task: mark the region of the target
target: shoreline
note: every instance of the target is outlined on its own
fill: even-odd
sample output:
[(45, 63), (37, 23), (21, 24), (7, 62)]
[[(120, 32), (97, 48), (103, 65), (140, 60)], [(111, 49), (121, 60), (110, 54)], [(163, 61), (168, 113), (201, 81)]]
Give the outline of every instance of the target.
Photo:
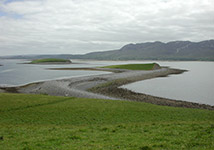
[(159, 77), (166, 77), (173, 74), (181, 74), (187, 70), (174, 69), (170, 68), (164, 68), (148, 71), (138, 71), (119, 69), (114, 69), (92, 68), (50, 68), (57, 70), (79, 70), (77, 69), (88, 70), (107, 71), (114, 72), (111, 74), (107, 74), (88, 76), (56, 80), (46, 81), (28, 84), (23, 86), (9, 87), (1, 87), (0, 92), (18, 93), (41, 94), (57, 96), (77, 97), (90, 98), (101, 99), (122, 100), (143, 102), (150, 103), (158, 105), (178, 107), (193, 108), (205, 109), (214, 110), (214, 106), (203, 104), (196, 103), (159, 97), (149, 95), (140, 93), (136, 93), (132, 91), (126, 89), (120, 88), (120, 86), (138, 81)]

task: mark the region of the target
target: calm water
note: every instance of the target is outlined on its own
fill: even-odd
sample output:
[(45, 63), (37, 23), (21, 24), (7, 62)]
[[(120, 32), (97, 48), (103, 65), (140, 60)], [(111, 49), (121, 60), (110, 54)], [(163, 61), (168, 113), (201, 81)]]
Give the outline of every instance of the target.
[(0, 64), (4, 65), (0, 67), (0, 86), (4, 86), (21, 85), (33, 82), (48, 80), (59, 79), (72, 77), (76, 77), (90, 75), (95, 75), (108, 73), (110, 72), (96, 71), (81, 71), (83, 70), (69, 71), (49, 70), (46, 68), (58, 68), (69, 67), (73, 68), (80, 67), (89, 67), (98, 66), (102, 64), (79, 62), (79, 64), (75, 64), (55, 65), (43, 65), (23, 64), (24, 63), (29, 61), (19, 60), (0, 60)]
[(136, 82), (128, 85), (123, 86), (123, 87), (136, 92), (143, 93), (156, 96), (169, 98), (194, 102), (206, 104), (214, 105), (214, 62), (157, 62), (161, 65), (164, 66), (168, 66), (176, 68), (185, 69), (189, 70), (189, 71), (179, 75), (172, 75), (168, 77), (157, 78), (153, 79)]

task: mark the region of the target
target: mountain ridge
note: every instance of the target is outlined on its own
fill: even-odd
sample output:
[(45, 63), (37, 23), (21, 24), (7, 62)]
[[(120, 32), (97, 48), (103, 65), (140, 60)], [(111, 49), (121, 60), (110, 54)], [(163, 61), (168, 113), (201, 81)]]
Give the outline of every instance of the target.
[(152, 42), (138, 43), (134, 44), (132, 43), (125, 45), (119, 49), (115, 50), (101, 51), (93, 52), (81, 55), (63, 54), (57, 55), (35, 55), (27, 56), (29, 55), (18, 56), (4, 57), (4, 58), (27, 59), (50, 58), (50, 57), (54, 58), (75, 59), (84, 59), (107, 60), (191, 60), (214, 61), (214, 41), (212, 38), (211, 40), (207, 40), (198, 42), (184, 41), (174, 41), (166, 42), (166, 43), (158, 41)]
[(112, 51), (99, 52), (95, 52), (86, 54), (82, 57), (92, 59), (103, 59), (124, 60), (175, 60), (214, 60), (214, 40), (208, 40), (206, 41), (197, 42), (185, 41), (173, 41), (165, 43), (159, 41), (153, 42), (139, 43), (133, 44), (133, 43), (125, 45), (121, 49)]

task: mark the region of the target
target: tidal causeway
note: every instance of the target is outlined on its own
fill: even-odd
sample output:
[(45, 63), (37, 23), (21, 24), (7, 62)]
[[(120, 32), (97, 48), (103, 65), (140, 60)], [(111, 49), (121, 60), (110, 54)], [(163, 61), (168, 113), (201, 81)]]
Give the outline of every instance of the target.
[(41, 94), (58, 96), (75, 97), (90, 98), (101, 99), (122, 100), (143, 102), (155, 104), (159, 105), (179, 107), (194, 108), (208, 109), (213, 110), (214, 106), (207, 105), (184, 101), (158, 97), (145, 94), (137, 93), (120, 87), (123, 85), (138, 81), (143, 80), (159, 77), (166, 77), (173, 74), (181, 74), (187, 70), (174, 69), (172, 68), (162, 67), (160, 68), (156, 68), (152, 70), (129, 70), (125, 69), (103, 68), (50, 68), (56, 70), (85, 70), (108, 71), (113, 73), (107, 74), (97, 75), (72, 78), (56, 80), (46, 81), (28, 84), (23, 86), (11, 87), (2, 87), (0, 92), (25, 93), (34, 94)]

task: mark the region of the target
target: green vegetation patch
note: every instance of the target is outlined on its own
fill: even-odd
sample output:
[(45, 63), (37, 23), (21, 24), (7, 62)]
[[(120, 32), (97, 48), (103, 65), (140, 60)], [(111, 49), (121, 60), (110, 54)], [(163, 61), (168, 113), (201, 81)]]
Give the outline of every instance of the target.
[(158, 64), (154, 63), (150, 63), (148, 64), (132, 64), (118, 65), (106, 66), (102, 68), (106, 68), (119, 69), (137, 70), (152, 70), (156, 64), (157, 65), (160, 66)]
[(34, 60), (31, 62), (32, 64), (41, 63), (71, 63), (71, 61), (67, 59), (61, 59), (51, 58), (47, 58), (45, 59), (40, 59)]
[(10, 94), (0, 94), (0, 149), (14, 150), (35, 149), (41, 150), (46, 149), (59, 149), (68, 150), (72, 149), (76, 150), (83, 149), (102, 149), (107, 150), (118, 149), (137, 150), (152, 149), (156, 150), (163, 149), (214, 149), (214, 111), (194, 109), (176, 108), (172, 107), (160, 106), (145, 103), (107, 100), (60, 97), (40, 95)]

